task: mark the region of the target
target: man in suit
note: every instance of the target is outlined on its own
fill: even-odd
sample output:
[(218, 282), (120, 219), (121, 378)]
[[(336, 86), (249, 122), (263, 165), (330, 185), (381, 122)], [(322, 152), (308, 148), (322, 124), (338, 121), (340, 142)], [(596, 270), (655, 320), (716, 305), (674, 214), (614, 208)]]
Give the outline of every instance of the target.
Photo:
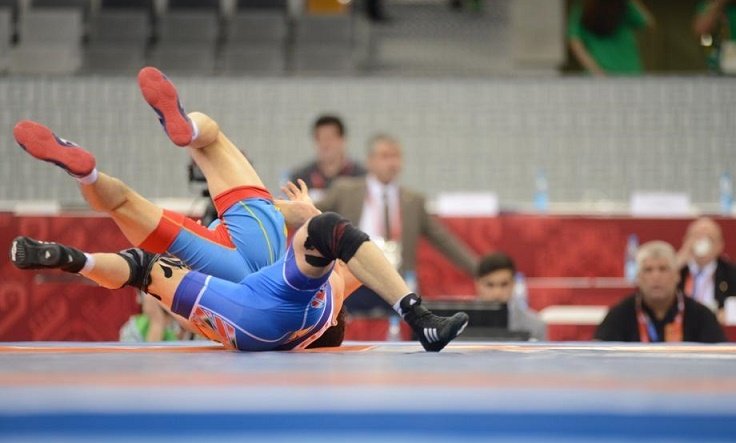
[(708, 307), (715, 312), (722, 324), (725, 318), (724, 307), (726, 298), (736, 295), (736, 266), (723, 257), (724, 243), (722, 231), (719, 225), (711, 218), (703, 217), (696, 220), (689, 225), (683, 241), (683, 245), (678, 253), (681, 279), (679, 287), (687, 294)]
[[(368, 145), (367, 176), (358, 178), (339, 178), (316, 205), (320, 210), (337, 212), (362, 229), (382, 246), (385, 254), (404, 276), (416, 270), (416, 255), (419, 238), (423, 236), (451, 261), (470, 275), (474, 275), (477, 261), (477, 256), (448, 232), (445, 228), (426, 211), (424, 195), (398, 184), (402, 166), (402, 154), (399, 142), (391, 136), (380, 134), (371, 138)], [(370, 303), (371, 296), (355, 293), (351, 299), (353, 310), (366, 310), (381, 305)]]

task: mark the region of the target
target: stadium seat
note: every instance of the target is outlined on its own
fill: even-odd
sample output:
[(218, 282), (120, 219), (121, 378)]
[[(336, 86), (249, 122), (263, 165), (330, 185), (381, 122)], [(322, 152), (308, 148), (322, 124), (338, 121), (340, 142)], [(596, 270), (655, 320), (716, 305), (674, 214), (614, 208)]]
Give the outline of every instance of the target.
[(153, 5), (151, 1), (125, 2), (108, 0), (103, 2), (100, 10), (91, 16), (89, 40), (85, 52), (85, 71), (92, 73), (118, 73), (135, 72), (145, 64), (145, 52), (151, 37), (151, 29)]
[(315, 73), (345, 73), (354, 71), (359, 63), (358, 52), (355, 51), (358, 46), (357, 31), (359, 24), (359, 19), (346, 15), (310, 16), (306, 15), (298, 17), (294, 24), (294, 35), (293, 66), (296, 72)]
[(168, 9), (158, 19), (156, 43), (151, 51), (148, 62), (166, 71), (211, 74), (215, 69), (217, 46), (220, 35), (219, 1), (199, 1), (171, 0)]
[(41, 8), (34, 7), (21, 14), (18, 27), (19, 43), (11, 52), (11, 62), (10, 71), (16, 73), (74, 73), (80, 68), (82, 56), (81, 49), (81, 41), (83, 34), (83, 11), (77, 7)]
[(10, 50), (10, 44), (13, 37), (12, 16), (13, 13), (11, 8), (0, 6), (0, 73), (4, 73), (8, 71), (10, 60), (9, 54)]
[(223, 54), (223, 66), (226, 73), (261, 73), (276, 74), (283, 73), (285, 69), (285, 49), (287, 33), (287, 26), (285, 11), (276, 9), (266, 10), (256, 9), (258, 10), (240, 11), (229, 21)]

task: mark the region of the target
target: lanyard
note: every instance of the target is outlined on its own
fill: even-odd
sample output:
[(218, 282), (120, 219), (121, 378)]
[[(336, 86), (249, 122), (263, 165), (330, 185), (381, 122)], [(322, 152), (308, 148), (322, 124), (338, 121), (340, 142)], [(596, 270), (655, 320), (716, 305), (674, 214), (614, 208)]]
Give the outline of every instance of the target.
[(678, 312), (675, 318), (672, 322), (665, 325), (664, 332), (665, 337), (661, 341), (653, 321), (648, 314), (644, 312), (642, 305), (642, 299), (639, 293), (636, 297), (636, 313), (638, 324), (640, 340), (645, 343), (662, 341), (671, 342), (678, 342), (683, 341), (684, 295), (680, 292), (677, 293), (677, 302)]

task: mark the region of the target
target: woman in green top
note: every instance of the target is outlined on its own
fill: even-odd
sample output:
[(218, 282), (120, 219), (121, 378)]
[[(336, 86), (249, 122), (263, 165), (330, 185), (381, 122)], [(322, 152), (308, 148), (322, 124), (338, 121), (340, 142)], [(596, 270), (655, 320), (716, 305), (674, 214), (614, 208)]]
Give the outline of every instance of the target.
[(736, 33), (730, 31), (736, 27), (736, 4), (731, 0), (706, 0), (699, 2), (697, 9), (697, 13), (693, 25), (693, 29), (697, 37), (704, 35), (711, 35), (719, 31), (719, 26), (723, 26), (728, 31), (727, 35), (723, 36), (731, 40), (736, 40)]
[(640, 74), (643, 70), (635, 35), (635, 31), (655, 24), (652, 16), (638, 0), (577, 0), (571, 9), (568, 26), (568, 38), (572, 51), (576, 58), (587, 71), (594, 75), (621, 74)]
[(706, 50), (706, 60), (709, 70), (736, 76), (736, 31), (736, 2), (729, 0), (704, 0), (698, 3), (696, 16), (693, 22), (693, 31), (700, 40), (701, 44)]

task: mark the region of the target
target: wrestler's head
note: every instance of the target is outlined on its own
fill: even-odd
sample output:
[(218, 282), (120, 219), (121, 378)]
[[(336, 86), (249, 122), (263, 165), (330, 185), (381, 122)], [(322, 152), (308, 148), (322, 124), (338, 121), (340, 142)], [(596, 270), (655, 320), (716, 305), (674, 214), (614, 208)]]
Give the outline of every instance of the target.
[(308, 349), (313, 348), (333, 347), (337, 347), (341, 345), (343, 341), (345, 332), (345, 317), (344, 308), (340, 310), (338, 317), (338, 321), (337, 325), (333, 326), (326, 330), (322, 336), (307, 347)]

